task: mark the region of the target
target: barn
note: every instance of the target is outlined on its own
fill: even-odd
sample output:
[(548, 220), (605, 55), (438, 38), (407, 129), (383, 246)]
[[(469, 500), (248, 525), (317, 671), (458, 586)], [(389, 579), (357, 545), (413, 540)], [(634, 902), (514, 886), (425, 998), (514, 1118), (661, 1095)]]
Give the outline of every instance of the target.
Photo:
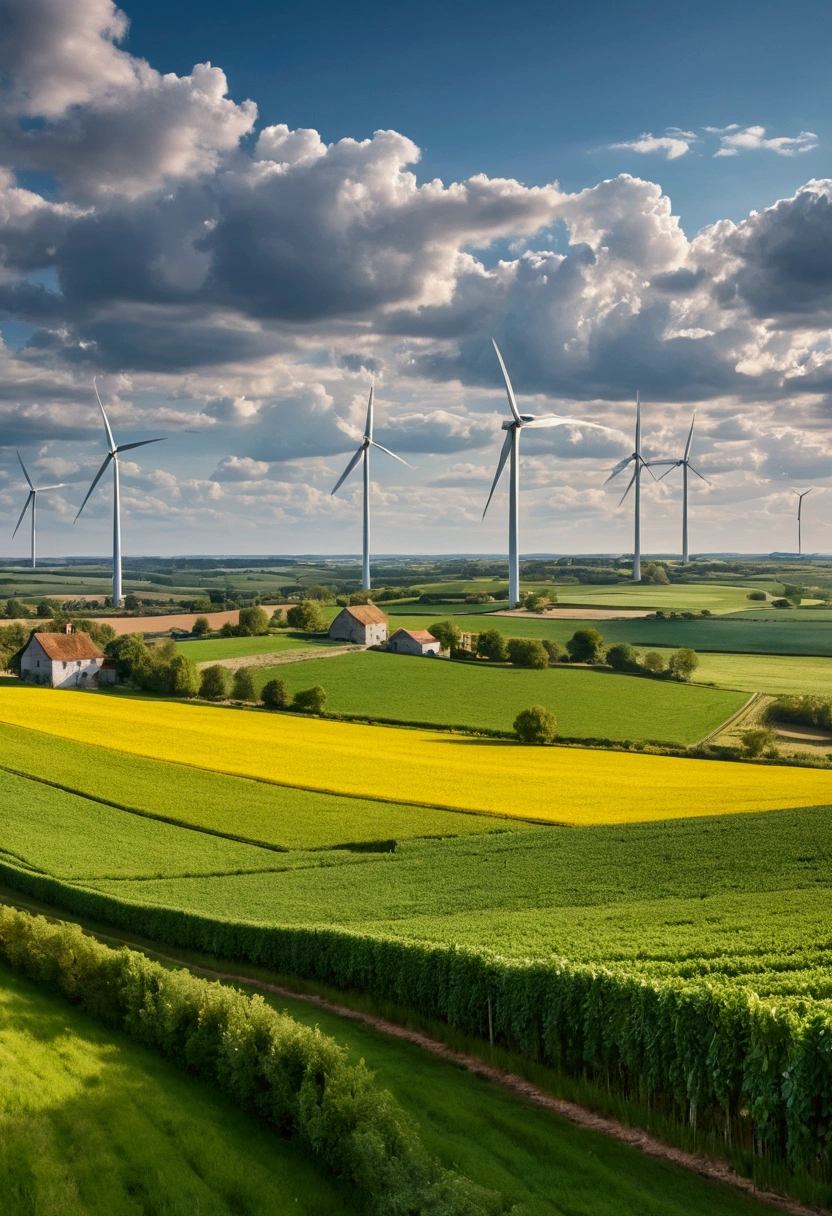
[(388, 649), (395, 653), (436, 657), (441, 651), (441, 643), (426, 630), (408, 630), (400, 627), (391, 637), (388, 644)]
[(86, 632), (68, 633), (32, 633), (27, 644), (20, 653), (20, 675), (22, 680), (57, 688), (95, 688), (100, 683), (114, 683), (116, 674), (114, 660), (106, 656)]
[(330, 639), (355, 643), (364, 646), (382, 645), (387, 639), (388, 631), (388, 619), (380, 609), (372, 605), (357, 605), (346, 607), (336, 616), (329, 628)]

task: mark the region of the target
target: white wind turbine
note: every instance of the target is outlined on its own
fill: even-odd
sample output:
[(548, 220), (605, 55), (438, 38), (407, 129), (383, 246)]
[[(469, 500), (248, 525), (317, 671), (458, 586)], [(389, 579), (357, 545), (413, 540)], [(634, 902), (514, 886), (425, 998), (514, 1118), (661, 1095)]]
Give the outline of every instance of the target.
[(804, 498), (811, 492), (814, 487), (810, 487), (809, 489), (803, 492), (793, 491), (798, 497), (798, 510), (797, 514), (798, 530), (798, 553), (802, 556), (802, 503)]
[(408, 467), (413, 467), (400, 457), (374, 440), (373, 434), (374, 380), (370, 388), (364, 436), (361, 443), (331, 493), (335, 494), (363, 456), (363, 542), (362, 587), (365, 591), (371, 588), (370, 570), (370, 447), (377, 448)]
[(512, 417), (503, 422), (502, 429), (507, 432), (499, 459), (497, 469), (483, 514), (484, 518), (507, 460), (510, 454), (509, 513), (509, 598), (510, 608), (516, 606), (520, 597), (519, 554), (519, 437), (521, 429), (536, 428), (550, 428), (566, 425), (579, 425), (605, 430), (611, 429), (599, 424), (572, 417), (556, 415), (539, 416), (521, 415), (518, 410), (512, 385), (504, 362), (496, 341), (492, 337), (492, 343), (501, 367)]
[(709, 485), (713, 484), (694, 468), (689, 460), (696, 415), (694, 411), (683, 457), (675, 460), (668, 459), (654, 460), (647, 462), (647, 468), (666, 465), (670, 466), (659, 480), (663, 479), (674, 468), (682, 467), (683, 471), (682, 539), (682, 564), (689, 564), (688, 513), (688, 471), (692, 472)]
[(621, 472), (632, 462), (634, 466), (633, 475), (620, 501), (619, 506), (624, 502), (631, 488), (635, 485), (634, 518), (634, 553), (632, 581), (639, 582), (641, 578), (640, 559), (640, 499), (641, 469), (650, 467), (641, 452), (641, 423), (640, 396), (637, 392), (637, 410), (634, 451), (615, 466), (604, 484), (608, 483)]
[(164, 440), (164, 437), (131, 443), (117, 446), (114, 439), (94, 378), (94, 389), (104, 422), (109, 448), (108, 454), (99, 469), (76, 516), (76, 522), (98, 483), (111, 462), (113, 466), (114, 511), (113, 516), (113, 586), (112, 601), (114, 607), (120, 607), (122, 602), (121, 522), (119, 468), (118, 454)]
[(36, 568), (36, 510), (37, 494), (62, 487), (67, 483), (59, 483), (52, 485), (35, 488), (32, 483), (18, 450), (16, 450), (23, 473), (29, 488), (29, 493), (13, 534), (15, 536), (21, 525), (27, 511), (31, 504), (31, 558), (32, 568)]

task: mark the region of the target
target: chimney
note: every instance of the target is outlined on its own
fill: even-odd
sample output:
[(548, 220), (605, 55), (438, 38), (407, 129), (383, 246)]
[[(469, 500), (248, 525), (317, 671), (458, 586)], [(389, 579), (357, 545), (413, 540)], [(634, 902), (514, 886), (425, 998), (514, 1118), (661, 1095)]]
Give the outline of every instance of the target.
[(69, 635), (73, 632), (73, 628), (72, 623), (68, 621), (64, 626), (64, 630), (67, 635)]

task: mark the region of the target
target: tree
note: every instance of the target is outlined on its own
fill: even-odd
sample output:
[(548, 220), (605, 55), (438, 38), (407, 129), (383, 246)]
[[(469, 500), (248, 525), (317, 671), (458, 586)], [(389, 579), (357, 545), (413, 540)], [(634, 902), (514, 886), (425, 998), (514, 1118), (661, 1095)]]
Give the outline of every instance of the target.
[(134, 593), (130, 593), (125, 596), (124, 603), (124, 607), (126, 611), (136, 611), (140, 606), (140, 600)]
[(232, 696), (236, 700), (249, 702), (253, 702), (257, 700), (254, 681), (251, 667), (239, 667), (234, 674)]
[(764, 602), (766, 599), (766, 593), (762, 590), (753, 590), (747, 594), (747, 599), (751, 601), (759, 601)]
[(665, 671), (667, 665), (665, 657), (657, 651), (649, 651), (643, 656), (642, 665), (651, 675), (659, 675)]
[(461, 640), (461, 631), (457, 625), (450, 621), (446, 620), (435, 623), (428, 627), (428, 632), (439, 641), (442, 649), (450, 651), (459, 647)]
[(637, 670), (639, 666), (638, 655), (634, 647), (627, 643), (618, 643), (609, 648), (606, 655), (607, 664), (616, 671), (625, 672)]
[(193, 601), (191, 606), (193, 612), (204, 613), (211, 611), (212, 605), (210, 598), (206, 597), (199, 597)]
[(200, 673), (194, 661), (185, 655), (177, 654), (170, 660), (167, 673), (168, 691), (171, 695), (189, 697), (195, 696), (199, 693), (201, 684)]
[(349, 606), (355, 606), (366, 605), (372, 602), (372, 593), (368, 590), (362, 590), (351, 593), (348, 598), (348, 602)]
[(272, 614), (270, 621), (270, 628), (285, 628), (289, 626), (281, 608), (276, 608)]
[(36, 615), (40, 618), (47, 619), (51, 619), (59, 605), (46, 598), (42, 598), (37, 601), (36, 610)]
[(291, 628), (307, 632), (322, 633), (327, 631), (326, 621), (317, 603), (309, 600), (302, 600), (287, 610), (287, 622)]
[(264, 686), (261, 693), (263, 704), (269, 709), (284, 709), (289, 703), (289, 695), (284, 682), (285, 681), (275, 678), (268, 681)]
[(668, 673), (674, 679), (681, 681), (687, 681), (699, 664), (699, 660), (694, 650), (687, 648), (682, 648), (671, 655), (668, 664)]
[(326, 700), (326, 692), (319, 684), (311, 688), (297, 692), (293, 701), (293, 707), (301, 711), (319, 714), (323, 711)]
[(540, 612), (545, 606), (547, 602), (546, 598), (542, 594), (535, 592), (530, 592), (523, 597), (523, 606), (526, 611), (533, 612)]
[(536, 705), (520, 712), (514, 720), (513, 727), (515, 734), (520, 741), (525, 743), (548, 744), (553, 742), (557, 733), (557, 720), (555, 715), (542, 706)]
[(760, 727), (746, 730), (742, 733), (741, 740), (746, 753), (750, 757), (759, 757), (765, 749), (773, 748), (775, 741), (775, 734), (769, 729)]
[(117, 637), (106, 645), (104, 653), (115, 659), (116, 671), (119, 678), (123, 680), (131, 679), (135, 665), (142, 660), (147, 649), (143, 633), (129, 633)]
[(251, 636), (265, 636), (269, 630), (269, 616), (260, 606), (239, 609), (239, 626), (248, 629)]
[(537, 639), (511, 638), (507, 642), (508, 656), (511, 663), (518, 666), (536, 669), (542, 669), (548, 667), (548, 655), (542, 643)]
[(505, 639), (501, 632), (496, 629), (487, 629), (478, 634), (476, 645), (476, 654), (492, 662), (505, 662), (508, 656), (508, 651)]
[(218, 664), (214, 664), (206, 668), (202, 672), (200, 690), (200, 695), (203, 699), (214, 700), (225, 700), (229, 697), (231, 678), (228, 669)]
[(19, 600), (15, 598), (11, 598), (7, 600), (5, 607), (5, 616), (10, 619), (27, 617), (29, 614), (27, 606)]
[(550, 665), (567, 661), (568, 657), (568, 653), (566, 649), (560, 642), (549, 639), (542, 639), (541, 643), (548, 656)]
[(576, 631), (566, 645), (571, 661), (592, 664), (602, 662), (604, 655), (604, 643), (603, 638), (599, 631), (593, 628), (584, 628)]
[(210, 624), (206, 616), (199, 616), (194, 622), (192, 629), (192, 633), (199, 637), (203, 637), (210, 633)]

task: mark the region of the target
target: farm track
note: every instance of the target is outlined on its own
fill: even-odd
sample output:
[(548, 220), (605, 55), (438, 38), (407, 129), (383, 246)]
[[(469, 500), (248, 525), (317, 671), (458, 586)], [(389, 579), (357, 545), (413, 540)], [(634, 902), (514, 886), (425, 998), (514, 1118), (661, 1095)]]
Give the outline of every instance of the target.
[[(773, 1192), (759, 1190), (752, 1180), (738, 1174), (726, 1162), (678, 1148), (649, 1133), (570, 1101), (550, 1095), (519, 1075), (490, 1064), (474, 1055), (459, 1051), (425, 1033), (378, 1016), (337, 1003), (321, 996), (239, 974), (201, 966), (136, 942), (128, 936), (92, 929), (82, 923), (83, 930), (104, 944), (128, 947), (151, 958), (183, 968), (200, 978), (239, 985), (288, 999), (301, 1001), (348, 1020), (359, 1022), (384, 1035), (414, 1045), (436, 1057), (453, 1064), (581, 1127), (610, 1137), (651, 1158), (664, 1161), (730, 1187), (791, 1216), (832, 1216), (827, 1209), (809, 1207)], [(0, 891), (0, 902), (56, 920), (81, 923), (76, 917), (26, 899), (7, 891)]]
[(247, 656), (238, 656), (233, 658), (208, 660), (198, 663), (197, 667), (201, 670), (211, 666), (221, 666), (233, 671), (243, 667), (269, 667), (315, 659), (329, 658), (365, 649), (356, 645), (347, 645), (340, 647), (318, 647), (306, 649), (301, 648)]

